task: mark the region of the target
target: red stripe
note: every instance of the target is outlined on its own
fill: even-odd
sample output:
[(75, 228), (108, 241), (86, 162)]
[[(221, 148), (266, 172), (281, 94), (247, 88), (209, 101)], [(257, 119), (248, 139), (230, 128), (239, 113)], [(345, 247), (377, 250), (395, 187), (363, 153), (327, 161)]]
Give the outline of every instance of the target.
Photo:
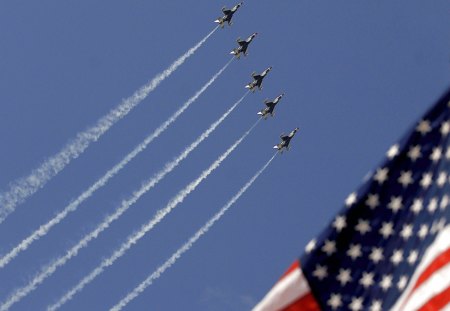
[(308, 293), (300, 298), (290, 305), (282, 310), (283, 311), (319, 311), (321, 310), (317, 302), (312, 294), (313, 293)]
[(435, 258), (435, 259), (423, 272), (417, 280), (415, 285), (413, 289), (413, 291), (416, 289), (431, 276), (434, 272), (438, 270), (450, 262), (450, 248), (448, 248), (448, 249)]
[(424, 304), (418, 311), (429, 311), (440, 310), (450, 302), (450, 287), (447, 288), (447, 289), (435, 296)]
[(281, 277), (280, 280), (284, 278), (286, 276), (293, 271), (297, 269), (300, 269), (299, 261), (297, 260), (295, 261), (294, 261), (291, 265), (285, 272)]

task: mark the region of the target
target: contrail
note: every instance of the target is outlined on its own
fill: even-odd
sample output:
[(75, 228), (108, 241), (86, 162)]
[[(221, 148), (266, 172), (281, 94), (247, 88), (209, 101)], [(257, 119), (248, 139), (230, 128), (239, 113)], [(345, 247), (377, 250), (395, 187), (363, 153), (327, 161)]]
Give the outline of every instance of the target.
[[(229, 66), (233, 59), (232, 59), (221, 69), (192, 97), (180, 108), (151, 134), (144, 139), (144, 141), (137, 146), (117, 164), (107, 172), (98, 180), (85, 191), (75, 200), (68, 205), (53, 218), (44, 225), (42, 225), (30, 235), (26, 238), (0, 259), (0, 269), (4, 267), (20, 253), (28, 248), (31, 244), (47, 234), (53, 226), (57, 225), (60, 222), (70, 213), (76, 211), (79, 205), (91, 196), (96, 191), (103, 186), (135, 157), (141, 152), (155, 139), (171, 125), (224, 71)], [(246, 96), (244, 96), (236, 105)]]
[(76, 286), (71, 289), (54, 304), (48, 307), (47, 310), (50, 311), (57, 310), (79, 292), (88, 284), (92, 281), (108, 267), (110, 266), (118, 259), (141, 238), (157, 224), (179, 204), (183, 202), (187, 195), (194, 191), (198, 185), (212, 173), (227, 157), (248, 135), (256, 126), (259, 123), (260, 119), (245, 133), (207, 169), (202, 172), (200, 176), (189, 184), (170, 200), (168, 204), (164, 208), (159, 210), (149, 222), (141, 226), (141, 229), (128, 237), (127, 241), (122, 244), (109, 258), (103, 260), (99, 266), (98, 266), (80, 281)]
[(141, 283), (124, 297), (120, 302), (110, 309), (110, 311), (119, 311), (140, 294), (157, 279), (181, 257), (185, 252), (189, 250), (200, 237), (207, 233), (210, 228), (214, 225), (241, 196), (266, 169), (270, 164), (277, 154), (276, 152), (272, 157), (239, 191), (229, 202), (202, 227), (180, 248), (162, 265), (159, 267)]
[(35, 169), (27, 176), (19, 179), (11, 183), (8, 190), (0, 195), (0, 224), (5, 220), (8, 215), (14, 211), (17, 205), (23, 202), (29, 197), (45, 185), (51, 178), (55, 176), (69, 164), (71, 160), (76, 158), (93, 142), (97, 141), (108, 129), (125, 116), (164, 80), (168, 77), (204, 44), (206, 41), (219, 27), (216, 27), (200, 41), (175, 61), (165, 70), (157, 75), (149, 82), (138, 90), (131, 96), (123, 101), (106, 115), (99, 119), (95, 125), (82, 132), (78, 133), (76, 137), (64, 146), (59, 152), (43, 162), (39, 167)]
[(170, 162), (166, 163), (165, 167), (153, 176), (153, 177), (143, 184), (139, 190), (134, 192), (132, 196), (128, 200), (124, 200), (119, 208), (112, 214), (106, 217), (104, 221), (100, 224), (92, 231), (82, 239), (62, 256), (58, 258), (42, 269), (40, 273), (35, 276), (27, 285), (17, 290), (0, 306), (0, 310), (5, 310), (20, 300), (32, 291), (47, 278), (53, 274), (57, 268), (63, 265), (73, 257), (77, 255), (80, 250), (88, 245), (90, 241), (98, 237), (98, 235), (109, 227), (111, 223), (117, 219), (133, 205), (140, 197), (151, 189), (180, 163), (184, 159), (223, 122), (228, 115), (239, 105), (248, 94), (247, 92), (227, 111), (203, 133), (176, 158)]

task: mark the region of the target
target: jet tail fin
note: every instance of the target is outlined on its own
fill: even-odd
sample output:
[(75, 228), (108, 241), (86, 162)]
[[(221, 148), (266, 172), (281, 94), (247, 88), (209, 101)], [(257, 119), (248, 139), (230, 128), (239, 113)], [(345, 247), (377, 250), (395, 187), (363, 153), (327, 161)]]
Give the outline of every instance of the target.
[(273, 149), (278, 149), (279, 151), (279, 149), (278, 145), (275, 145), (274, 147), (273, 145)]
[(264, 114), (262, 112), (258, 112), (257, 114), (262, 116)]

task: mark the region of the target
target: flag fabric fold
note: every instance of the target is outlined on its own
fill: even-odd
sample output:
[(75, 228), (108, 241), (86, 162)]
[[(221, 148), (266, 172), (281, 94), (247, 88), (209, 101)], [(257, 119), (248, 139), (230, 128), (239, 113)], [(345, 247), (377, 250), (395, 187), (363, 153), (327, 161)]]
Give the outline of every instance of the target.
[(371, 177), (357, 190), (348, 196), (343, 207), (319, 236), (309, 242), (303, 254), (253, 310), (257, 311), (280, 310), (298, 311), (325, 310), (377, 311), (386, 310), (450, 310), (450, 112), (450, 89), (437, 102), (404, 136), (401, 140), (389, 149), (383, 162), (374, 171)]

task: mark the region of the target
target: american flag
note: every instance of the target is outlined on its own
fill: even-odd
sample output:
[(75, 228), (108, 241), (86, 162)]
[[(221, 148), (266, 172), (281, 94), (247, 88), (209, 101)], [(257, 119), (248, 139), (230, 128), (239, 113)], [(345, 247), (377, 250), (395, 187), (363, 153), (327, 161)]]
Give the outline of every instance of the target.
[(412, 128), (399, 142), (390, 147), (382, 164), (374, 170), (372, 175), (359, 189), (348, 196), (343, 207), (321, 234), (307, 244), (304, 254), (292, 266), (253, 310), (349, 310), (353, 311), (368, 310), (372, 311), (391, 310), (450, 310), (450, 145), (450, 89)]

